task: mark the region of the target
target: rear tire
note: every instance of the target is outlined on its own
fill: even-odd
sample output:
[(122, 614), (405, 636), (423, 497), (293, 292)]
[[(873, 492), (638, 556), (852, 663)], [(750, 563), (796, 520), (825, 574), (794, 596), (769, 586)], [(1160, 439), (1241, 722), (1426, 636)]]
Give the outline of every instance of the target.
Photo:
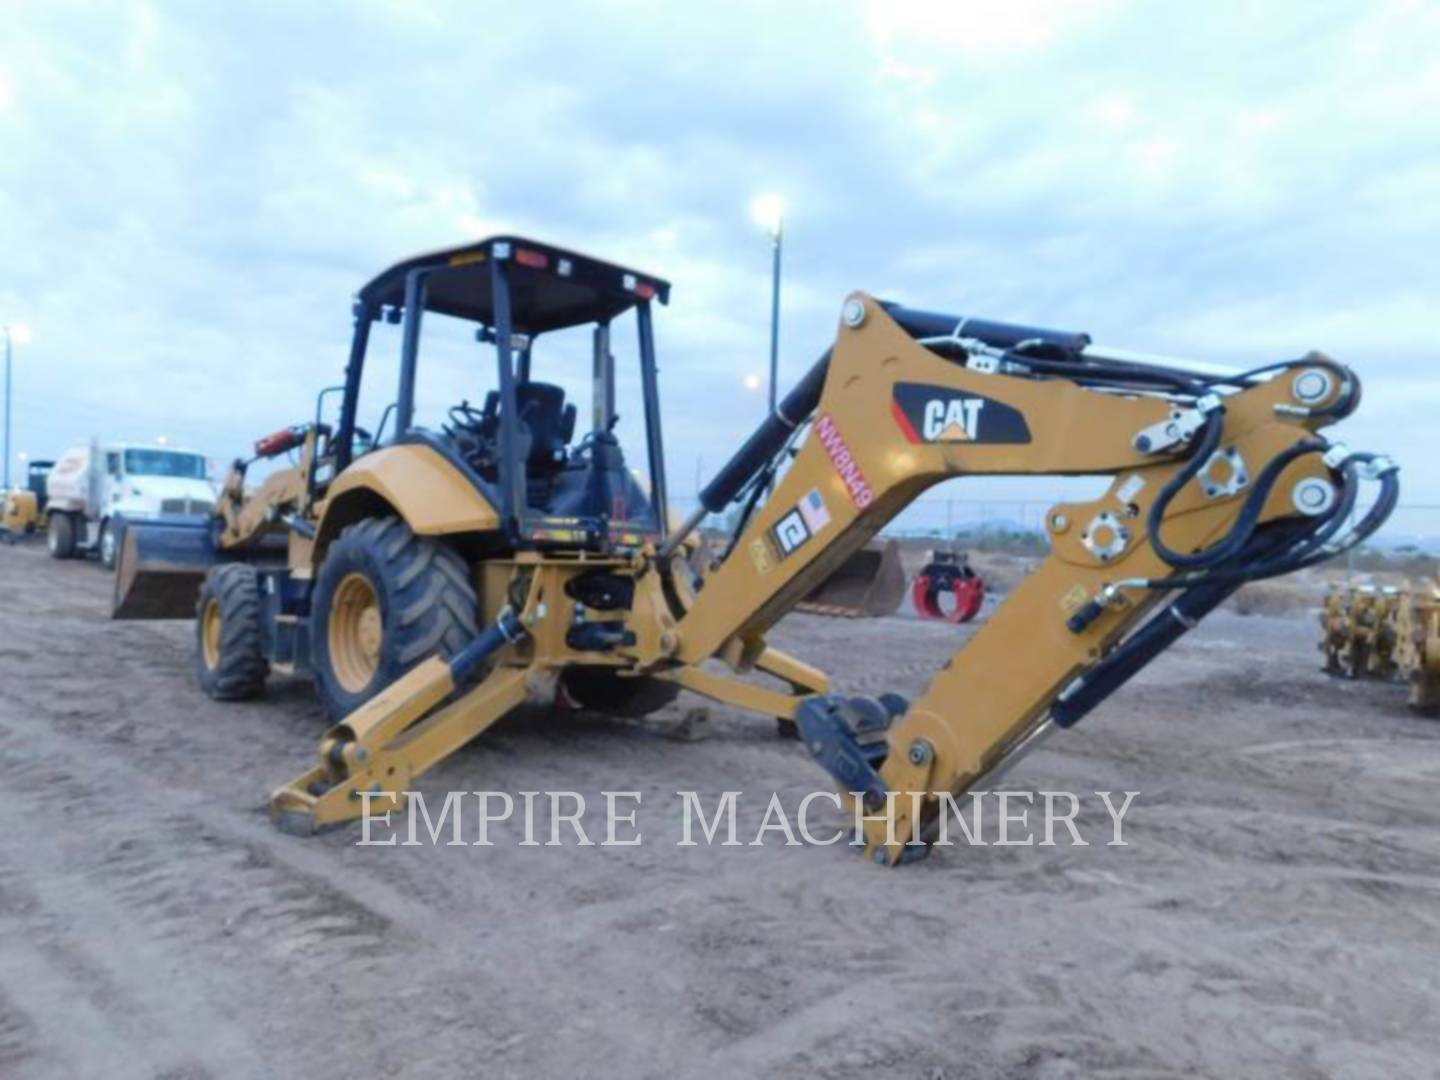
[(582, 708), (619, 717), (636, 718), (650, 714), (672, 703), (680, 692), (679, 684), (646, 677), (621, 677), (613, 668), (596, 666), (578, 666), (565, 669), (561, 676), (565, 693)]
[(64, 560), (74, 557), (76, 544), (75, 527), (68, 513), (58, 512), (51, 515), (47, 533), (47, 547), (52, 558)]
[(201, 689), (213, 699), (228, 701), (253, 698), (262, 692), (270, 669), (262, 647), (261, 601), (257, 572), (252, 566), (240, 562), (211, 567), (198, 595), (196, 624), (196, 673)]
[(370, 518), (348, 527), (330, 547), (318, 572), (311, 608), (310, 638), (317, 693), (330, 718), (339, 721), (427, 657), (450, 658), (477, 636), (478, 601), (467, 564), (456, 551), (437, 540), (416, 536), (399, 517)]

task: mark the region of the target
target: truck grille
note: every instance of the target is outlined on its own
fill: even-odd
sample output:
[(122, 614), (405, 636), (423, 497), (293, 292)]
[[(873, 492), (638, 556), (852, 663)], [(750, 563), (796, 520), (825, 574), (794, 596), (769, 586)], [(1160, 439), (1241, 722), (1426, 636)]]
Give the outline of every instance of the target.
[(213, 501), (204, 499), (184, 498), (172, 498), (161, 500), (161, 512), (165, 514), (192, 515), (209, 515), (213, 510)]

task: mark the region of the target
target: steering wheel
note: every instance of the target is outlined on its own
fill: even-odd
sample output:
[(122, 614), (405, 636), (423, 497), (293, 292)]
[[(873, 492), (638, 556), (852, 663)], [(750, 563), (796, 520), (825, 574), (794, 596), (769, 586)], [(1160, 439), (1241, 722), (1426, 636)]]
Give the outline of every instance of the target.
[(450, 427), (456, 432), (479, 433), (487, 416), (483, 411), (472, 406), (466, 401), (462, 400), (461, 404), (450, 407), (447, 412)]

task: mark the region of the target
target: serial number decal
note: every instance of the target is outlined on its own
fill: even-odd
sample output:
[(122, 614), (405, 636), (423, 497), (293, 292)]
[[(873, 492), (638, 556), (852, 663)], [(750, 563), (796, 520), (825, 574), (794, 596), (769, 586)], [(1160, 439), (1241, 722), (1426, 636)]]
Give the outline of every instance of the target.
[(874, 493), (833, 419), (827, 413), (821, 415), (815, 423), (815, 431), (832, 464), (844, 483), (852, 501), (857, 508), (863, 510), (874, 501)]

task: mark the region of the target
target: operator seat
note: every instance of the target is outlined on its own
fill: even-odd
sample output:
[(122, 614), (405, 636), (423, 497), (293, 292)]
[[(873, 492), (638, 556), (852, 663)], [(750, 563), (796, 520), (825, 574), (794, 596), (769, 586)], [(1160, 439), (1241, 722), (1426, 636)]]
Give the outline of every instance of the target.
[[(518, 457), (525, 474), (527, 502), (532, 509), (547, 512), (553, 496), (557, 477), (565, 471), (569, 460), (568, 445), (573, 436), (577, 420), (577, 406), (566, 403), (564, 388), (551, 384), (526, 381), (515, 386), (518, 422), (516, 426)], [(455, 422), (445, 430), (455, 449), (485, 483), (502, 483), (503, 460), (500, 443), (501, 411), (499, 391), (491, 390), (474, 419), (463, 423)]]
[(523, 451), (528, 473), (552, 471), (563, 466), (567, 458), (567, 447), (574, 433), (577, 417), (575, 404), (566, 404), (564, 388), (551, 384), (536, 382), (522, 382), (515, 387), (519, 419), (529, 436), (529, 445)]
[(564, 473), (568, 460), (568, 445), (574, 433), (577, 417), (576, 405), (565, 403), (565, 392), (560, 386), (528, 381), (516, 385), (520, 456), (524, 463), (526, 482), (526, 500), (531, 509), (544, 513), (549, 513), (558, 478)]

